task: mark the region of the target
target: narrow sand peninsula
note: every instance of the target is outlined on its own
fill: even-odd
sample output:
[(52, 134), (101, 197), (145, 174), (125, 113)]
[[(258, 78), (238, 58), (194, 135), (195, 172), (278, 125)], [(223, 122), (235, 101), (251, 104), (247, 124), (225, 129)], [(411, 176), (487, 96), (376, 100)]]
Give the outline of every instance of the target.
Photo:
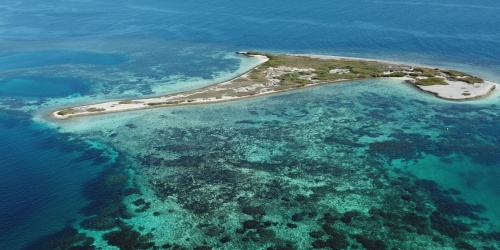
[(278, 55), (253, 52), (237, 52), (245, 55), (258, 58), (259, 64), (248, 72), (231, 80), (202, 88), (184, 92), (152, 98), (116, 101), (74, 107), (52, 112), (51, 116), (58, 119), (64, 119), (77, 116), (91, 115), (159, 107), (183, 105), (202, 104), (227, 101), (264, 95), (306, 87), (345, 81), (381, 77), (397, 77), (405, 80), (420, 89), (424, 91), (436, 94), (438, 97), (451, 100), (464, 100), (482, 97), (492, 92), (497, 84), (458, 71), (434, 69), (421, 67), (414, 67), (407, 65), (378, 60), (329, 56), (311, 55)]

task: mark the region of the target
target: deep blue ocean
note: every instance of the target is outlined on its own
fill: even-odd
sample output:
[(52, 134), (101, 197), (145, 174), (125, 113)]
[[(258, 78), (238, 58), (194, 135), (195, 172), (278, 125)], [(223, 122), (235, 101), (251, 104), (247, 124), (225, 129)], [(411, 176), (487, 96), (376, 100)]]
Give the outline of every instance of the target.
[[(174, 176), (145, 166), (156, 166), (155, 159), (163, 157), (163, 164), (223, 164), (262, 171), (296, 180), (301, 175), (278, 174), (270, 170), (279, 162), (303, 167), (300, 171), (314, 171), (307, 167), (325, 164), (376, 166), (389, 183), (413, 183), (434, 202), (439, 212), (443, 201), (454, 201), (462, 207), (449, 217), (468, 223), (472, 220), (487, 233), (493, 232), (491, 238), (483, 237), (486, 246), (499, 247), (490, 242), (500, 241), (500, 184), (500, 99), (497, 93), (481, 100), (462, 103), (444, 101), (407, 87), (396, 87), (393, 93), (375, 81), (375, 91), (355, 85), (341, 84), (337, 93), (334, 86), (248, 101), (199, 108), (193, 107), (76, 119), (66, 122), (54, 121), (48, 115), (50, 111), (73, 105), (109, 100), (151, 96), (204, 86), (233, 77), (249, 68), (247, 60), (233, 54), (237, 51), (260, 51), (274, 53), (304, 53), (372, 58), (461, 70), (500, 83), (500, 2), (496, 0), (380, 1), (370, 0), (342, 1), (169, 1), (97, 1), (93, 0), (63, 1), (6, 0), (0, 6), (0, 249), (68, 249), (73, 245), (118, 246), (93, 229), (100, 226), (106, 232), (127, 226), (80, 223), (89, 217), (101, 218), (103, 207), (120, 206), (108, 214), (121, 219), (145, 235), (151, 226), (161, 232), (153, 236), (158, 246), (167, 246), (161, 239), (179, 239), (189, 249), (202, 242), (192, 231), (190, 244), (184, 234), (167, 234), (150, 216), (138, 217), (122, 211), (138, 197), (137, 189), (146, 197), (161, 196), (156, 178), (173, 178), (171, 183), (186, 184), (182, 180), (204, 176), (178, 174)], [(475, 237), (465, 233), (454, 237), (437, 228), (441, 217), (433, 213), (429, 220), (435, 233), (422, 233), (416, 229), (407, 230), (408, 234), (428, 235), (433, 243), (415, 245), (419, 248), (461, 246), (463, 240), (477, 247), (483, 247)], [(356, 138), (357, 142), (329, 141), (342, 146), (316, 146), (318, 132)], [(179, 206), (198, 215), (199, 209), (192, 209), (187, 202), (190, 188), (177, 187)], [(367, 248), (358, 228), (351, 231), (349, 242)], [(380, 137), (399, 144), (386, 146), (400, 153), (389, 153), (377, 147)], [(172, 160), (208, 156), (215, 158), (211, 162), (183, 163)], [(359, 204), (367, 205), (364, 201), (337, 209), (340, 215), (356, 206), (361, 214), (369, 212)], [(271, 247), (248, 236), (256, 250)], [(242, 246), (223, 247), (221, 234), (214, 249), (234, 249)], [(374, 178), (370, 172), (348, 170), (365, 178)], [(442, 189), (455, 196), (448, 198), (432, 193)], [(265, 157), (272, 145), (281, 148), (270, 154), (283, 158)], [(178, 211), (174, 220), (182, 221), (189, 216)], [(162, 145), (166, 141), (184, 141), (183, 145)], [(268, 216), (277, 220), (279, 212), (266, 210)], [(226, 179), (214, 181), (236, 183), (234, 175)], [(300, 181), (289, 184), (305, 192)], [(184, 230), (180, 221), (171, 231)], [(385, 244), (398, 247), (395, 237)], [(290, 140), (297, 140), (294, 147), (285, 146)], [(191, 197), (203, 197), (207, 193), (193, 193)], [(295, 248), (305, 249), (302, 244), (311, 245), (300, 241)], [(273, 240), (273, 244), (287, 245), (283, 241)], [(209, 223), (205, 218), (194, 225)], [(300, 128), (299, 124), (306, 124), (309, 130)], [(226, 149), (224, 156), (214, 156)], [(152, 209), (163, 209), (153, 203)], [(272, 130), (273, 125), (284, 130)], [(129, 249), (148, 247), (137, 245)]]

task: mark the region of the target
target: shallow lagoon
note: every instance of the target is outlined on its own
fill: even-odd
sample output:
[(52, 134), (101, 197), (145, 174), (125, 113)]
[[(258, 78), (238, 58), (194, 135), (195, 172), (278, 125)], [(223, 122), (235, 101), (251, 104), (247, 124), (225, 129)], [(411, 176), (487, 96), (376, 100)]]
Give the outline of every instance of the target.
[(4, 81), (0, 81), (0, 97), (15, 97), (36, 98), (65, 97), (73, 95), (83, 95), (88, 94), (90, 88), (87, 83), (84, 82), (79, 79), (69, 78), (45, 78), (42, 77), (38, 78), (18, 78), (8, 79)]
[[(398, 80), (369, 80), (307, 89), (278, 95), (213, 105), (155, 109), (119, 114), (82, 118), (60, 122), (63, 131), (75, 133), (81, 138), (98, 139), (121, 150), (122, 154), (130, 158), (131, 170), (140, 190), (123, 198), (129, 213), (121, 220), (133, 229), (145, 236), (136, 241), (158, 245), (205, 246), (228, 249), (241, 248), (290, 247), (305, 248), (328, 243), (330, 238), (338, 240), (338, 247), (361, 245), (370, 243), (402, 248), (439, 248), (467, 242), (476, 246), (495, 246), (495, 233), (485, 237), (478, 236), (479, 231), (492, 232), (498, 230), (500, 214), (498, 207), (500, 186), (493, 182), (499, 177), (497, 104), (469, 104), (444, 101), (420, 92)], [(83, 232), (96, 236), (96, 221), (89, 227), (89, 221), (80, 223)]]
[[(7, 110), (16, 117), (31, 118), (29, 103), (40, 101), (44, 106), (34, 108), (35, 121), (49, 125), (41, 131), (62, 135), (71, 141), (77, 139), (83, 151), (81, 158), (91, 164), (102, 165), (112, 159), (112, 163), (100, 171), (84, 176), (75, 187), (83, 189), (79, 204), (63, 199), (59, 205), (67, 208), (69, 221), (54, 220), (54, 227), (45, 233), (67, 224), (63, 231), (30, 242), (27, 248), (37, 247), (48, 248), (76, 245), (91, 245), (107, 248), (125, 243), (136, 247), (159, 246), (208, 246), (227, 249), (280, 247), (295, 248), (319, 247), (333, 244), (337, 248), (363, 246), (367, 244), (403, 248), (436, 248), (467, 244), (478, 246), (495, 246), (500, 215), (497, 208), (499, 187), (494, 180), (500, 175), (498, 171), (498, 95), (472, 102), (451, 102), (438, 99), (398, 80), (380, 79), (336, 84), (240, 101), (201, 106), (164, 108), (59, 121), (46, 120), (48, 112), (56, 106), (135, 95), (149, 96), (154, 85), (160, 87), (163, 79), (159, 78), (143, 89), (136, 89), (136, 82), (117, 80), (109, 85), (95, 80), (89, 85), (92, 91), (108, 89), (106, 93), (62, 98), (16, 97), (2, 102), (13, 103)], [(199, 77), (172, 75), (170, 81), (177, 84), (165, 86), (169, 91), (187, 89), (227, 78), (249, 69), (253, 62), (228, 53), (213, 52), (203, 54), (203, 60), (225, 61), (214, 69), (221, 69), (218, 74), (204, 75), (208, 69), (192, 71)], [(128, 63), (93, 67), (87, 75), (78, 73), (78, 65), (65, 69), (83, 79), (90, 74), (98, 75), (93, 79), (105, 79), (108, 71), (132, 76), (145, 73), (131, 67), (145, 60), (143, 55)], [(26, 228), (10, 234), (24, 232), (31, 241), (39, 232)], [(32, 213), (35, 218), (54, 218), (43, 213)], [(61, 66), (55, 65), (43, 68), (49, 72)], [(178, 56), (185, 57), (193, 53), (186, 50)], [(207, 47), (201, 46), (192, 49), (198, 52)], [(34, 75), (33, 69), (25, 69), (25, 73)], [(175, 63), (170, 61), (164, 66), (175, 67)]]
[(69, 64), (86, 64), (109, 65), (115, 65), (120, 63), (126, 61), (126, 57), (121, 55), (107, 54), (86, 52), (80, 51), (49, 50), (47, 51), (37, 51), (21, 52), (5, 54), (0, 54), (0, 70), (8, 70), (26, 68), (44, 67), (49, 66)]
[[(4, 198), (9, 201), (2, 204), (0, 219), (3, 225), (0, 245), (2, 249), (42, 248), (43, 242), (51, 239), (51, 234), (94, 213), (92, 208), (100, 206), (113, 196), (103, 183), (112, 179), (112, 183), (129, 180), (126, 174), (129, 170), (125, 160), (116, 156), (116, 152), (107, 145), (94, 140), (83, 138), (58, 131), (51, 121), (46, 122), (48, 111), (60, 105), (67, 105), (127, 96), (152, 95), (152, 88), (158, 88), (162, 91), (189, 89), (228, 79), (242, 73), (255, 64), (255, 60), (242, 60), (244, 56), (238, 56), (233, 53), (208, 50), (205, 46), (192, 47), (186, 46), (184, 52), (172, 51), (159, 47), (162, 52), (157, 57), (167, 56), (168, 60), (164, 61), (152, 71), (134, 68), (138, 65), (145, 66), (145, 58), (154, 59), (147, 54), (133, 57), (132, 61), (107, 64), (106, 57), (95, 57), (91, 64), (80, 64), (86, 59), (64, 58), (52, 64), (13, 68), (1, 72), (4, 82), (0, 84), (2, 124), (2, 158), (1, 165), (4, 178), (0, 186)], [(194, 64), (202, 62), (201, 58), (208, 58), (218, 62), (207, 68), (190, 68)], [(72, 77), (47, 77), (45, 76), (63, 74)], [(71, 53), (64, 56), (74, 56), (80, 53)], [(74, 64), (64, 64), (69, 60), (73, 60)], [(167, 67), (170, 74), (163, 74)], [(196, 55), (199, 51), (204, 51), (204, 54)], [(50, 238), (39, 238), (48, 234)], [(61, 247), (63, 243), (59, 242), (56, 247)], [(31, 121), (34, 115), (36, 121)], [(159, 62), (148, 62), (154, 64)]]
[[(121, 229), (124, 233), (109, 234), (107, 240), (128, 238), (141, 244), (177, 244), (193, 248), (204, 244), (221, 248), (279, 246), (311, 247), (332, 244), (331, 237), (343, 245), (379, 244), (375, 239), (382, 239), (386, 245), (407, 248), (446, 248), (494, 246), (495, 235), (471, 235), (478, 230), (497, 231), (498, 178), (498, 95), (479, 101), (460, 103), (445, 102), (402, 85), (396, 90), (379, 85), (345, 84), (232, 103), (144, 111), (71, 120), (66, 123), (44, 126), (49, 110), (103, 100), (143, 97), (195, 88), (234, 76), (250, 65), (231, 54), (235, 51), (254, 50), (275, 53), (306, 53), (364, 57), (424, 64), (460, 70), (499, 82), (500, 46), (497, 26), (500, 9), (496, 0), (453, 0), (409, 2), (367, 1), (319, 1), (314, 4), (277, 1), (233, 2), (230, 6), (219, 1), (150, 1), (144, 4), (133, 1), (42, 1), (10, 1), (0, 6), (0, 45), (2, 52), (1, 79), (32, 78), (62, 75), (79, 79), (89, 84), (90, 92), (81, 96), (73, 95), (61, 98), (5, 97), (0, 98), (0, 113), (10, 115), (2, 121), (2, 141), (21, 143), (2, 147), (2, 163), (9, 181), (0, 181), (1, 194), (10, 201), (3, 203), (1, 220), (14, 218), (9, 211), (24, 207), (23, 201), (36, 199), (51, 200), (45, 207), (28, 211), (34, 223), (19, 220), (18, 228), (2, 228), (1, 249), (19, 249), (28, 241), (56, 232), (61, 233), (32, 243), (31, 248), (42, 248), (42, 242), (52, 242), (51, 249), (75, 242), (111, 248), (101, 235)], [(45, 55), (25, 56), (37, 51), (73, 51), (75, 58), (62, 58), (43, 64)], [(17, 151), (29, 155), (29, 164), (12, 164), (18, 157)], [(13, 57), (38, 60), (13, 63)], [(110, 166), (102, 166), (104, 159), (112, 159)], [(61, 188), (52, 187), (52, 183), (67, 183)], [(64, 228), (66, 221), (79, 230)], [(123, 55), (127, 61), (115, 60), (115, 55)], [(56, 145), (74, 150), (70, 154)], [(452, 206), (451, 213), (438, 212)], [(40, 132), (48, 137), (39, 142)]]

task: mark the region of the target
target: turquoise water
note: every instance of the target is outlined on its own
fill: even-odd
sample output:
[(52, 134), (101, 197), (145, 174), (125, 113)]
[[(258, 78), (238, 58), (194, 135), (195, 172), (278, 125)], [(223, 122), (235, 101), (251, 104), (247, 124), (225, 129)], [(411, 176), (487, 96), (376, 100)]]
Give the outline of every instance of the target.
[(68, 64), (89, 64), (108, 65), (112, 65), (123, 62), (126, 60), (125, 56), (121, 55), (104, 54), (75, 51), (61, 51), (56, 50), (52, 51), (34, 51), (13, 53), (0, 55), (0, 63), (1, 67), (0, 70), (7, 70), (23, 68), (29, 68)]
[[(60, 123), (65, 131), (93, 139), (118, 131), (106, 143), (119, 147), (128, 155), (139, 160), (133, 168), (145, 175), (137, 181), (148, 188), (124, 198), (134, 217), (123, 219), (143, 234), (152, 233), (148, 241), (159, 245), (209, 246), (225, 249), (284, 247), (289, 244), (298, 249), (308, 249), (316, 240), (309, 233), (319, 231), (326, 235), (319, 239), (327, 242), (329, 238), (344, 239), (349, 245), (356, 245), (354, 234), (369, 234), (370, 238), (382, 240), (388, 246), (407, 249), (436, 248), (454, 245), (457, 237), (477, 246), (496, 244), (491, 238), (476, 240), (471, 236), (482, 230), (489, 231), (497, 229), (500, 216), (495, 200), (500, 188), (495, 181), (499, 176), (498, 144), (492, 142), (490, 137), (496, 137), (497, 129), (486, 132), (482, 129), (496, 127), (496, 105), (455, 103), (439, 100), (429, 95), (424, 95), (403, 82), (384, 80), (370, 80), (315, 88), (232, 103), (141, 111), (103, 117), (92, 117)], [(445, 117), (461, 120), (465, 125), (456, 124)], [(351, 216), (353, 221), (344, 222), (342, 218)], [(219, 241), (226, 237), (231, 240), (223, 244)], [(475, 112), (494, 114), (489, 116), (479, 115)], [(329, 234), (329, 225), (335, 233)], [(258, 224), (253, 229), (252, 220)], [(461, 222), (475, 226), (470, 228)]]
[(0, 81), (0, 96), (5, 97), (33, 97), (37, 98), (50, 97), (65, 97), (71, 95), (82, 95), (87, 94), (90, 88), (87, 84), (80, 79), (64, 78), (15, 78), (13, 79), (9, 79), (5, 81)]
[(46, 116), (52, 110), (73, 105), (133, 97), (144, 97), (196, 88), (231, 78), (249, 69), (256, 62), (234, 55), (234, 51), (249, 50), (282, 53), (310, 53), (374, 58), (457, 69), (499, 82), (500, 48), (500, 6), (497, 1), (422, 1), (418, 2), (364, 1), (326, 1), (306, 2), (262, 1), (225, 3), (218, 1), (150, 1), (144, 4), (133, 1), (77, 1), (61, 3), (50, 1), (15, 1), (0, 4), (0, 169), (0, 192), (3, 201), (0, 205), (0, 249), (68, 249), (74, 246), (108, 249), (146, 249), (155, 247), (169, 249), (294, 249), (328, 248), (339, 249), (499, 249), (500, 185), (500, 128), (498, 124), (500, 99), (498, 92), (484, 99), (470, 102), (449, 102), (421, 92), (399, 80), (371, 80), (331, 85), (241, 101), (201, 106), (166, 108), (57, 121)]

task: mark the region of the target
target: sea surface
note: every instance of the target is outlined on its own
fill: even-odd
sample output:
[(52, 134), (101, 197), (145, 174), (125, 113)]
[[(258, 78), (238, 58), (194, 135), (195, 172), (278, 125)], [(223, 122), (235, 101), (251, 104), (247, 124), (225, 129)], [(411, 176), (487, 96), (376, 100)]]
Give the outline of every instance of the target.
[(236, 77), (256, 65), (256, 61), (234, 53), (240, 51), (336, 55), (370, 58), (460, 70), (500, 83), (500, 4), (497, 0), (381, 1), (200, 1), (104, 1), (86, 0), (64, 1), (6, 0), (0, 6), (0, 249), (238, 249), (500, 249), (500, 90), (482, 99), (460, 102), (442, 100), (395, 79), (377, 79), (339, 83), (239, 101), (197, 106), (161, 108), (56, 121), (47, 116), (51, 111), (70, 106), (112, 100), (149, 97), (202, 87)]

